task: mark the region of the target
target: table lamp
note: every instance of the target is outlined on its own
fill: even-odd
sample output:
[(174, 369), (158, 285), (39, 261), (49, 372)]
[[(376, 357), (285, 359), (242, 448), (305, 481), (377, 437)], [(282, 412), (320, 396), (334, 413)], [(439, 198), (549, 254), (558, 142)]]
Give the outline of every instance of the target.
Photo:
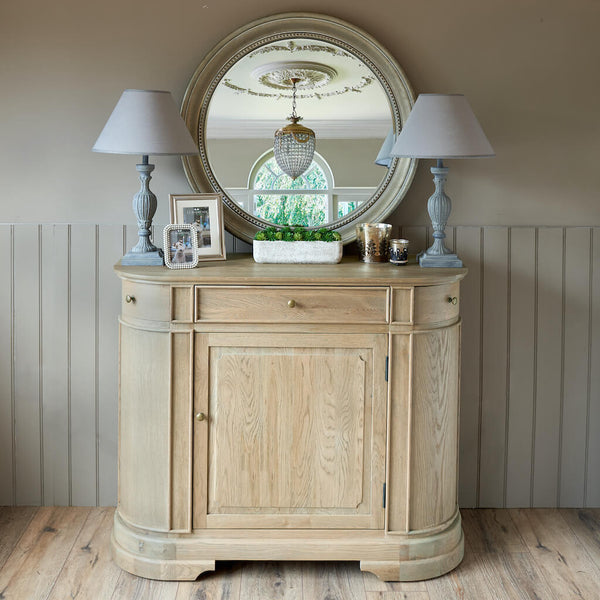
[(445, 227), (451, 211), (451, 201), (444, 189), (449, 169), (443, 165), (443, 159), (492, 157), (496, 155), (464, 95), (454, 94), (420, 94), (391, 151), (391, 156), (437, 159), (437, 166), (430, 169), (434, 177), (435, 191), (428, 201), (428, 211), (432, 222), (434, 242), (432, 246), (419, 255), (419, 264), (423, 267), (462, 267), (462, 261), (444, 245)]
[(197, 146), (187, 128), (169, 91), (139, 90), (128, 89), (124, 91), (93, 147), (94, 152), (125, 154), (137, 154), (142, 156), (142, 163), (136, 165), (141, 184), (140, 191), (133, 197), (133, 209), (137, 219), (139, 239), (137, 243), (121, 260), (122, 265), (164, 265), (162, 250), (153, 245), (150, 239), (152, 220), (157, 208), (157, 198), (149, 189), (150, 174), (154, 169), (154, 165), (148, 163), (148, 155), (186, 155), (198, 153)]
[(391, 128), (388, 133), (374, 162), (376, 165), (383, 166), (390, 168), (393, 158), (391, 155), (391, 151), (394, 145), (396, 140), (393, 128)]

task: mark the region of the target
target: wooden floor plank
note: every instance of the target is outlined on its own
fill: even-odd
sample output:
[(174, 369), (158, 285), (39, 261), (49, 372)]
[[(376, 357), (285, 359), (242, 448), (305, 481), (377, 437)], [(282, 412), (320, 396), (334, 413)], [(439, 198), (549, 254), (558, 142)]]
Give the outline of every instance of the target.
[(455, 599), (476, 600), (511, 600), (511, 596), (500, 589), (498, 580), (494, 577), (490, 580), (490, 569), (486, 569), (486, 563), (481, 561), (478, 554), (468, 552), (465, 556), (461, 564), (453, 571), (441, 577), (426, 581), (426, 587), (431, 600), (451, 600)]
[(214, 572), (207, 572), (203, 573), (198, 581), (192, 582), (180, 582), (177, 591), (176, 600), (197, 600), (201, 599), (212, 600), (240, 600), (241, 578), (245, 563), (241, 562), (232, 562), (218, 561)]
[(478, 509), (474, 510), (461, 510), (467, 546), (474, 553), (496, 552), (523, 552), (527, 550), (522, 539), (509, 514), (506, 510), (490, 509)]
[(80, 598), (85, 599), (91, 599), (110, 598), (115, 588), (121, 572), (118, 566), (112, 561), (109, 544), (114, 512), (114, 508), (95, 508), (91, 509), (84, 525), (47, 600), (59, 600)]
[(544, 577), (543, 573), (533, 559), (529, 552), (512, 552), (496, 553), (477, 554), (477, 559), (480, 563), (480, 569), (493, 569), (494, 575), (489, 579), (495, 582), (499, 589), (503, 589), (509, 598), (535, 600), (563, 600), (551, 592), (550, 588)]
[(245, 563), (242, 573), (240, 599), (245, 600), (280, 599), (285, 600), (303, 600), (303, 568), (301, 562), (277, 562), (261, 561)]
[(303, 598), (314, 600), (366, 600), (366, 592), (364, 586), (362, 574), (357, 563), (335, 562), (308, 562), (303, 564)]
[(426, 582), (431, 600), (471, 599), (520, 600), (564, 600), (553, 594), (541, 571), (528, 552), (486, 552), (484, 553), (468, 553), (460, 566), (454, 571), (437, 579)]
[(530, 552), (555, 596), (561, 599), (598, 600), (600, 587), (598, 570), (583, 547), (557, 509), (539, 509), (535, 510), (511, 509), (510, 514)]
[(595, 566), (600, 570), (600, 509), (560, 509), (560, 513), (572, 530), (577, 538), (587, 551)]
[(380, 592), (367, 592), (367, 600), (430, 600), (429, 594), (425, 591), (392, 591), (384, 592), (378, 591)]
[(3, 507), (0, 511), (0, 570), (5, 563), (38, 510), (38, 507)]
[[(114, 592), (109, 600), (175, 600), (178, 588), (178, 583), (169, 581), (159, 581), (146, 579), (132, 575), (126, 572), (122, 571), (117, 582)], [(202, 599), (202, 596), (197, 597)]]
[(78, 536), (89, 513), (89, 509), (69, 507), (42, 507), (37, 512), (6, 562), (0, 571), (0, 596), (4, 600), (45, 600), (52, 588)]

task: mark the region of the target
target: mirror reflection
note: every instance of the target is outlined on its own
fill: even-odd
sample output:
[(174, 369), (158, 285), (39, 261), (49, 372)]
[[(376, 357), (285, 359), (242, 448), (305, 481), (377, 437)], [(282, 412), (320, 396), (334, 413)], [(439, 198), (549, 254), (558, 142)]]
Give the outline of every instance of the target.
[[(387, 174), (387, 168), (374, 163), (387, 135), (393, 127), (393, 117), (387, 95), (378, 79), (362, 61), (345, 49), (321, 40), (297, 38), (282, 40), (261, 46), (247, 54), (231, 67), (217, 85), (209, 103), (205, 131), (207, 157), (214, 175), (227, 195), (247, 213), (273, 224), (290, 224), (316, 227), (342, 219), (357, 209), (371, 198)], [(295, 113), (303, 119), (298, 123), (315, 132), (316, 150), (307, 160), (308, 168), (295, 178), (282, 169), (282, 161), (275, 158), (273, 144), (275, 131), (289, 124), (293, 109), (293, 89), (295, 85)], [(305, 151), (301, 137), (297, 147), (285, 150), (291, 153)]]

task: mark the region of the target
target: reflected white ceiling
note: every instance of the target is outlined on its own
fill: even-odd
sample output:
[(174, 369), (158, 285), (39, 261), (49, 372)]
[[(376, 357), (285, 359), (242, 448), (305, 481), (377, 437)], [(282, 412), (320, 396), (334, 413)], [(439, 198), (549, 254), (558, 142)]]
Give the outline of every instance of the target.
[(345, 50), (319, 40), (297, 39), (292, 41), (278, 42), (263, 46), (245, 56), (228, 71), (215, 90), (209, 107), (206, 134), (207, 138), (271, 138), (276, 129), (286, 124), (292, 109), (292, 92), (288, 77), (293, 76), (301, 79), (297, 84), (297, 114), (303, 117), (302, 124), (314, 130), (318, 138), (384, 138), (392, 125), (389, 102), (379, 81), (364, 63)]

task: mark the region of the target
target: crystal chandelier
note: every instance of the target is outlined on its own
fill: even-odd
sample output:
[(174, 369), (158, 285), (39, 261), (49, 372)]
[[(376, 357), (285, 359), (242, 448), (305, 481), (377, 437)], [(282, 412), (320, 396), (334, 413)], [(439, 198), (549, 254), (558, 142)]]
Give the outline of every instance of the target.
[(292, 85), (292, 113), (288, 119), (292, 122), (276, 131), (274, 141), (274, 155), (277, 163), (282, 170), (294, 180), (307, 170), (312, 162), (315, 149), (315, 132), (297, 123), (303, 118), (296, 115), (296, 85), (301, 79), (292, 77), (290, 81)]

